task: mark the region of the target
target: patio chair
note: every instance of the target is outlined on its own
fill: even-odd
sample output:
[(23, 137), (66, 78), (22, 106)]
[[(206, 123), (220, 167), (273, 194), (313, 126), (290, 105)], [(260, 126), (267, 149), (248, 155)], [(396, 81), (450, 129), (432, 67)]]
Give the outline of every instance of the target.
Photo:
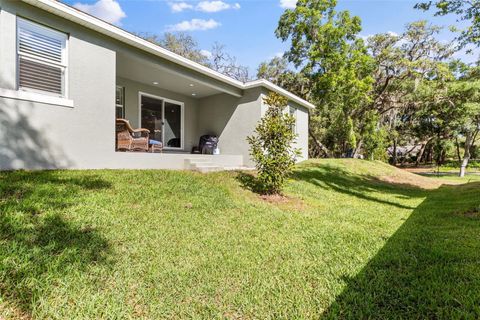
[(153, 153), (161, 152), (160, 153), (163, 151), (163, 143), (159, 141), (151, 139), (149, 141), (150, 148), (150, 152)]
[(150, 130), (142, 128), (137, 129), (133, 129), (130, 124), (128, 120), (124, 119), (116, 119), (116, 150), (125, 151), (141, 151), (148, 152), (149, 148), (149, 136)]

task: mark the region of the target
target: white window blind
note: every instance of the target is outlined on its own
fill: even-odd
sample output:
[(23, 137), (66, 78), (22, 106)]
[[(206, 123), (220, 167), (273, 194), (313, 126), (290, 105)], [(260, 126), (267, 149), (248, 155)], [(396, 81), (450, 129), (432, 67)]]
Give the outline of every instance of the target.
[(65, 82), (67, 68), (66, 57), (66, 47), (67, 35), (49, 28), (34, 23), (24, 19), (19, 18), (17, 22), (17, 38), (18, 60), (18, 85), (20, 89), (30, 89), (60, 96), (65, 96)]

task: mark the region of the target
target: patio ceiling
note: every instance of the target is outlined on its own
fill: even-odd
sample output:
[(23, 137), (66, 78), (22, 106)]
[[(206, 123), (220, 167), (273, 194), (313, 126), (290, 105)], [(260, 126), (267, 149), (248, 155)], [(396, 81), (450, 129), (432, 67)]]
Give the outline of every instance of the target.
[(153, 63), (130, 56), (126, 54), (117, 53), (117, 76), (144, 84), (161, 88), (167, 90), (185, 95), (194, 98), (201, 98), (225, 92), (206, 82), (196, 79), (192, 76), (188, 76), (167, 69), (158, 64)]

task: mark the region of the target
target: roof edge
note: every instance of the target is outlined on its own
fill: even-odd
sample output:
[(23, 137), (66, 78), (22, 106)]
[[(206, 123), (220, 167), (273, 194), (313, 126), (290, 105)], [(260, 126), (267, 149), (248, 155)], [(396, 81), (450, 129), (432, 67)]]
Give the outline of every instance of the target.
[(249, 89), (257, 87), (263, 87), (280, 94), (286, 97), (290, 100), (295, 102), (309, 109), (315, 109), (316, 107), (315, 105), (303, 99), (287, 90), (286, 90), (279, 86), (267, 80), (263, 79), (251, 81), (244, 83), (244, 89)]
[(256, 87), (263, 87), (283, 95), (295, 102), (309, 109), (314, 109), (315, 105), (276, 85), (266, 80), (262, 79), (251, 81), (245, 83), (225, 75), (219, 72), (183, 57), (164, 48), (135, 35), (112, 24), (106, 22), (71, 6), (55, 0), (20, 0), (26, 3), (61, 17), (66, 18), (73, 22), (100, 33), (170, 61), (188, 68), (215, 79), (243, 90), (250, 89)]
[(113, 38), (120, 41), (144, 50), (170, 61), (189, 68), (216, 79), (240, 88), (245, 84), (242, 82), (234, 79), (207, 67), (170, 51), (162, 47), (133, 34), (119, 27), (104, 21), (80, 10), (59, 1), (53, 0), (20, 0), (28, 4), (69, 20), (85, 27)]

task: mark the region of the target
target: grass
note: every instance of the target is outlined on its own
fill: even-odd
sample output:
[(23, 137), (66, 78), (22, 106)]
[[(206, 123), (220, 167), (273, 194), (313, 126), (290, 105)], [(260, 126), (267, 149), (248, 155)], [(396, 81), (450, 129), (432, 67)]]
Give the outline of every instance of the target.
[[(438, 167), (437, 165), (433, 164), (423, 166), (418, 168), (419, 172), (423, 168), (425, 172), (435, 173), (440, 172), (440, 174), (458, 174), (461, 166), (461, 162), (457, 160), (447, 160), (445, 163)], [(480, 160), (473, 159), (469, 161), (466, 170), (467, 175), (470, 174), (476, 175), (480, 174)]]
[[(460, 169), (461, 163), (462, 162), (458, 161), (450, 160), (452, 161), (447, 161), (443, 166), (442, 164), (441, 168), (449, 169), (451, 170)], [(480, 160), (470, 160), (467, 168), (468, 169), (473, 172), (478, 171), (480, 170)]]
[(0, 173), (0, 318), (76, 319), (95, 318), (227, 318), (231, 319), (362, 318), (480, 318), (480, 217), (475, 213), (479, 206), (480, 177), (470, 177), (466, 180), (423, 177), (404, 172), (381, 163), (356, 160), (323, 160), (307, 162), (298, 167), (285, 192), (288, 200), (277, 203), (267, 202), (242, 187), (237, 173), (219, 173), (204, 175), (188, 172), (158, 171), (58, 171)]

